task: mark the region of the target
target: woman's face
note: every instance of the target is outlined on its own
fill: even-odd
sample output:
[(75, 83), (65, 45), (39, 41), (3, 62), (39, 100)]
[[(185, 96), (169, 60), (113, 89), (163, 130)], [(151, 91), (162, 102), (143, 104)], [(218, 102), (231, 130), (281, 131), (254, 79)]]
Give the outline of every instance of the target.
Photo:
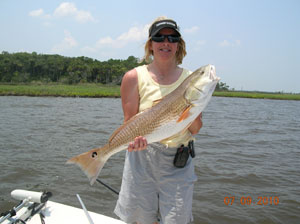
[[(163, 42), (156, 42), (152, 40), (151, 43), (150, 48), (153, 52), (154, 59), (159, 60), (165, 61), (172, 60), (176, 60), (176, 53), (178, 45), (178, 43), (170, 43), (168, 40), (168, 38), (165, 38)], [(173, 29), (169, 28), (165, 28), (161, 30), (160, 30), (158, 35), (177, 35), (177, 34)]]

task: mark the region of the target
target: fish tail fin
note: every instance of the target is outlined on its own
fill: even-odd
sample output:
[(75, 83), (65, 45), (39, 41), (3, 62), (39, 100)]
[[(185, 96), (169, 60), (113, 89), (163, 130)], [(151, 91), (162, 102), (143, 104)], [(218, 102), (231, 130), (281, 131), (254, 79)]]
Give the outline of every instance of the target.
[(67, 164), (74, 164), (78, 165), (87, 176), (89, 179), (91, 185), (93, 185), (102, 169), (106, 162), (110, 156), (107, 152), (109, 152), (107, 150), (108, 146), (106, 144), (104, 147), (100, 148), (96, 148), (84, 153), (78, 155), (72, 158), (67, 161)]

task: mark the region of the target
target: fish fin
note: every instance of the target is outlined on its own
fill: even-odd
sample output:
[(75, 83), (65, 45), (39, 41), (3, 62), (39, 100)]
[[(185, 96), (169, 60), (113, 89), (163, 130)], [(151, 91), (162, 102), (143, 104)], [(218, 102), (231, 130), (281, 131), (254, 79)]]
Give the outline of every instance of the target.
[[(138, 117), (143, 113), (147, 112), (152, 108), (148, 108), (146, 109), (142, 111), (141, 111), (133, 116), (128, 120), (125, 122), (111, 134), (110, 138), (109, 138), (108, 142), (111, 143), (115, 137), (116, 136), (117, 136), (120, 131), (130, 123), (136, 119), (136, 117)], [(159, 103), (159, 102), (163, 100), (163, 99), (164, 98), (153, 101), (153, 103), (152, 107)]]
[(90, 180), (90, 184), (93, 185), (102, 169), (104, 165), (110, 156), (107, 152), (108, 145), (103, 146), (105, 147), (100, 148), (96, 148), (89, 151), (76, 156), (72, 158), (67, 161), (67, 164), (74, 164), (78, 165), (87, 176)]
[(146, 110), (142, 111), (137, 114), (136, 114), (128, 120), (121, 125), (120, 126), (120, 127), (115, 130), (111, 135), (108, 141), (109, 145), (112, 142), (116, 135), (118, 135), (119, 132), (121, 132), (123, 128), (124, 128), (138, 116), (141, 116), (139, 115), (143, 113), (147, 110), (148, 110), (147, 108)]
[(109, 143), (110, 144), (113, 140), (116, 135), (125, 127), (125, 123), (123, 124), (117, 129), (112, 133), (108, 141)]
[(192, 107), (191, 105), (186, 108), (178, 119), (177, 122), (178, 123), (188, 118), (190, 114), (189, 113), (189, 112)]

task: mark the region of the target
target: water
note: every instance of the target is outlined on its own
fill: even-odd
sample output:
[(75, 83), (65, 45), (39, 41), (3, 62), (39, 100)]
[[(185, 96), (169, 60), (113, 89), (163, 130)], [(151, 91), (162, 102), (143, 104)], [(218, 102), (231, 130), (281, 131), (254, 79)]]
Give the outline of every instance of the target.
[[(195, 223), (300, 223), (300, 137), (300, 101), (285, 101), (230, 98), (213, 98), (203, 114), (203, 121), (204, 125), (197, 137), (196, 145), (197, 153), (195, 161), (198, 180), (195, 185), (193, 208)], [(17, 203), (9, 197), (12, 189), (24, 189), (37, 191), (48, 190), (54, 194), (52, 200), (79, 207), (81, 207), (75, 195), (78, 192), (89, 210), (116, 217), (113, 212), (117, 196), (98, 183), (90, 186), (87, 179), (79, 168), (73, 165), (65, 165), (66, 160), (75, 155), (97, 146), (103, 145), (115, 128), (121, 124), (123, 119), (120, 99), (107, 99), (36, 97), (11, 97), (2, 96), (0, 102), (0, 213), (10, 208)], [(101, 174), (101, 179), (118, 190), (120, 186), (124, 160), (124, 151), (113, 156), (107, 163)], [(247, 197), (252, 199), (251, 205), (247, 205)], [(228, 198), (229, 206), (224, 203), (224, 197)]]

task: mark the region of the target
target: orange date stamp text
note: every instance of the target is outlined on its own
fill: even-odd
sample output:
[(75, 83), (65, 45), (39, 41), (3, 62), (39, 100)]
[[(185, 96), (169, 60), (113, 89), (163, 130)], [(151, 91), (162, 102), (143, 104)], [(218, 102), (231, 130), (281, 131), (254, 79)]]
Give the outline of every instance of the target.
[(224, 197), (224, 204), (230, 206), (228, 205), (232, 205), (236, 203), (243, 205), (278, 205), (279, 203), (279, 196), (260, 196), (254, 199), (253, 200), (251, 196), (244, 196), (239, 199), (234, 196), (230, 196), (228, 197)]

